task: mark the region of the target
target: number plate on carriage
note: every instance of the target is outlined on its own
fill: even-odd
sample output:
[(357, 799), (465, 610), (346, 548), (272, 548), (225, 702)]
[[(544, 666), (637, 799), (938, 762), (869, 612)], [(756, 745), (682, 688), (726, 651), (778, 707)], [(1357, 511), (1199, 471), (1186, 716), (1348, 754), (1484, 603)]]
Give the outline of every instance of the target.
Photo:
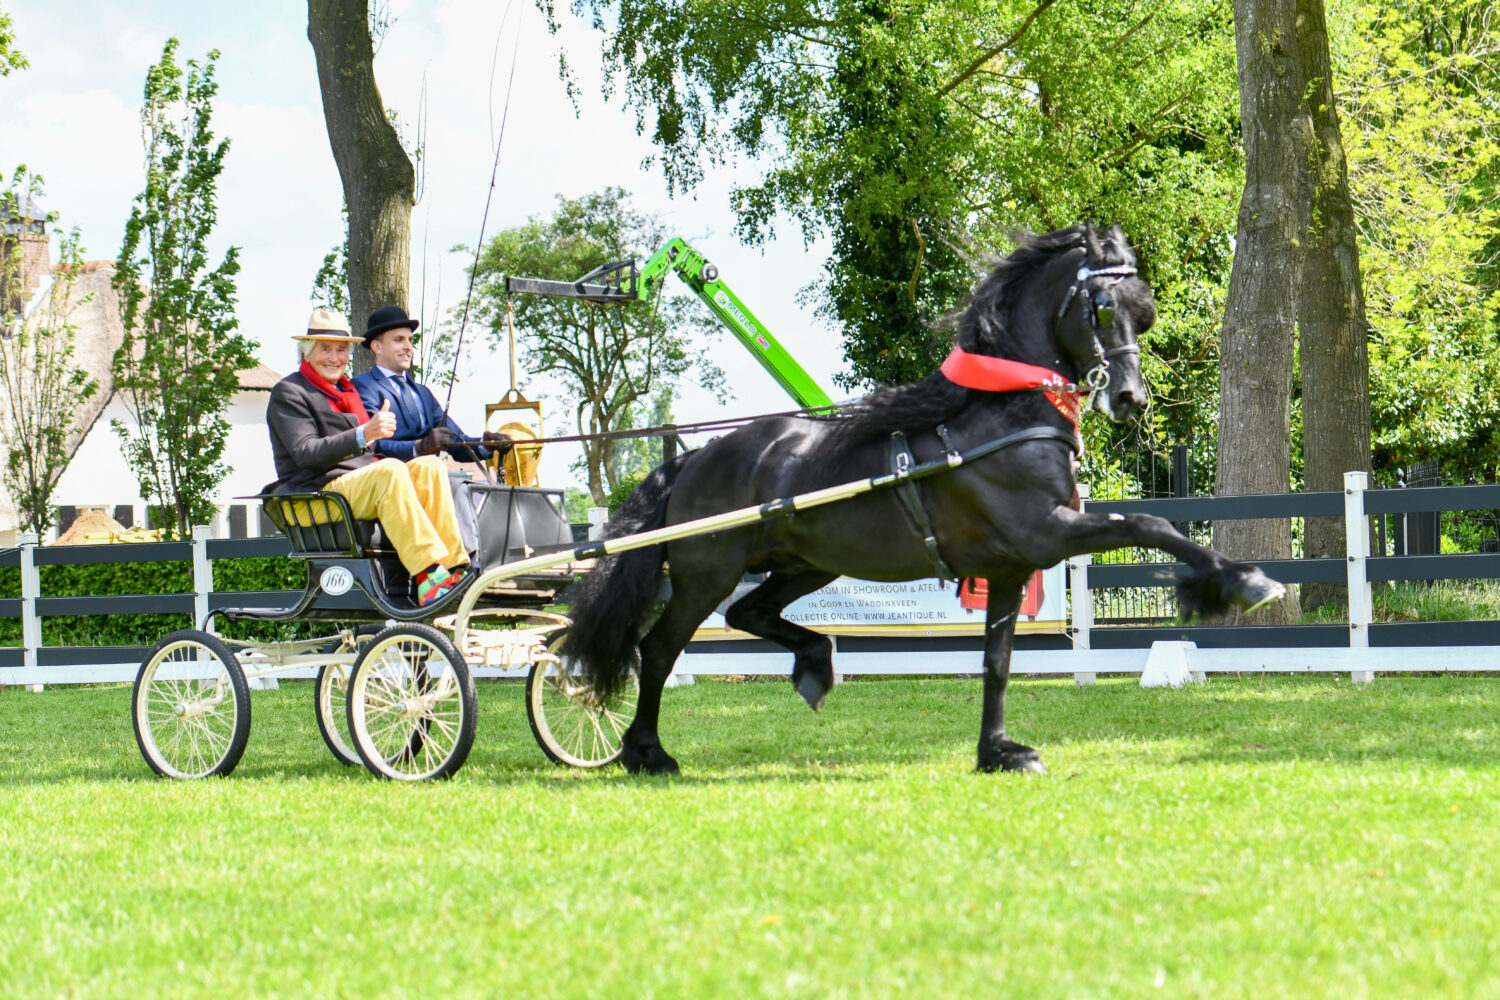
[(320, 577), (320, 587), (327, 594), (336, 596), (344, 594), (352, 588), (354, 581), (353, 575), (349, 569), (341, 566), (332, 566), (324, 570)]

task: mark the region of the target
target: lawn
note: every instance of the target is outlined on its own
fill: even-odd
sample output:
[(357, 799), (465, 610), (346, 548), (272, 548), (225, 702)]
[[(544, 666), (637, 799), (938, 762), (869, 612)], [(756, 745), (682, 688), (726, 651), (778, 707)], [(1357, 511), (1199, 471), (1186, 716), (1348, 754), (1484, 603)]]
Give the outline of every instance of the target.
[(550, 766), (531, 740), (517, 684), (482, 683), (479, 740), (464, 770), (450, 783), (401, 788), (336, 764), (319, 742), (308, 683), (253, 694), (254, 728), (241, 767), (228, 779), (183, 784), (152, 778), (132, 740), (126, 687), (0, 691), (0, 989), (4, 997), (896, 997), (1500, 997), (1500, 682), (1482, 678), (1393, 678), (1358, 687), (1336, 676), (1213, 678), (1204, 687), (1142, 690), (1130, 679), (1080, 689), (1059, 681), (1018, 680), (1011, 694), (1012, 736), (1040, 747), (1049, 776), (978, 775), (972, 769), (978, 681), (857, 679), (835, 690), (823, 715), (811, 714), (786, 684), (708, 682), (666, 692), (664, 737), (685, 768), (678, 779), (635, 779), (617, 769), (585, 774)]

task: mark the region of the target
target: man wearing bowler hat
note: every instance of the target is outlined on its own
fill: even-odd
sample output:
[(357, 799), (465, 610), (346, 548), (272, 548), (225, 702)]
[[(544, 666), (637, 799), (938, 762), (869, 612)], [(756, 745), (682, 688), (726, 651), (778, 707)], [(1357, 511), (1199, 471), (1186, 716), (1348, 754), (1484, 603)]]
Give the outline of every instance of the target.
[[(409, 460), (446, 451), (459, 462), (483, 462), (490, 456), (492, 450), (502, 455), (511, 447), (509, 436), (487, 430), (481, 439), (489, 445), (451, 445), (452, 440), (470, 440), (455, 421), (446, 415), (432, 392), (409, 376), (415, 355), (414, 334), (420, 325), (398, 305), (387, 305), (370, 312), (362, 342), (374, 354), (375, 366), (352, 380), (367, 410), (373, 413), (386, 405), (396, 418), (396, 430), (391, 437), (374, 443), (376, 457)], [(468, 552), (477, 551), (476, 509), (473, 495), (459, 483), (453, 483), (453, 498), (461, 537)]]
[(375, 366), (353, 379), (366, 409), (375, 413), (387, 400), (398, 422), (393, 437), (375, 443), (375, 455), (405, 460), (446, 451), (460, 462), (485, 461), (493, 448), (503, 454), (510, 446), (509, 437), (496, 432), (485, 432), (482, 439), (491, 446), (451, 445), (452, 440), (470, 440), (452, 418), (447, 416), (431, 391), (409, 376), (415, 354), (413, 336), (420, 325), (399, 306), (391, 305), (375, 309), (368, 318), (362, 342), (374, 354)]

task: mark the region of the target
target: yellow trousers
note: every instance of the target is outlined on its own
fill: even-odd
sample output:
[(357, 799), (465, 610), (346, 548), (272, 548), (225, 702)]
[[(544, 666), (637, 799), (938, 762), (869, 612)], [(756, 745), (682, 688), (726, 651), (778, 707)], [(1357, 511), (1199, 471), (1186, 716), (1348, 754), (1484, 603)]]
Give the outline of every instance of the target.
[(438, 456), (423, 456), (408, 462), (386, 458), (332, 480), (323, 489), (345, 496), (356, 519), (378, 519), (408, 572), (415, 574), (436, 563), (450, 569), (468, 563), (468, 556), (459, 535), (446, 467)]

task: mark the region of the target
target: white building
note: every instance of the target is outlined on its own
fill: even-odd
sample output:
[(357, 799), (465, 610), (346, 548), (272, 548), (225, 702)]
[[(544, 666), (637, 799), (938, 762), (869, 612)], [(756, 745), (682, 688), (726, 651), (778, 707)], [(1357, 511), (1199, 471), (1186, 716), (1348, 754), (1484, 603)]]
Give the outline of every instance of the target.
[[(91, 261), (82, 266), (74, 287), (75, 360), (97, 380), (100, 388), (75, 414), (76, 430), (66, 444), (72, 456), (56, 487), (52, 502), (71, 517), (66, 508), (99, 507), (128, 526), (143, 526), (145, 507), (136, 476), (129, 467), (111, 421), (119, 419), (128, 426), (133, 423), (122, 400), (115, 396), (111, 373), (112, 359), (123, 339), (118, 296), (111, 283), (116, 270), (113, 261)], [(214, 501), (222, 513), (219, 535), (260, 534), (258, 504), (250, 503), (249, 512), (230, 515), (235, 497), (253, 494), (275, 479), (265, 416), (270, 389), (282, 377), (262, 364), (240, 373), (240, 387), (226, 415), (231, 425), (224, 461), (230, 470)], [(13, 503), (0, 484), (0, 546), (15, 545), (18, 524)], [(33, 238), (37, 245), (30, 271), (49, 264), (46, 234)], [(50, 292), (48, 281), (31, 281), (24, 297), (40, 300)]]
[[(265, 415), (271, 387), (282, 377), (262, 364), (240, 373), (240, 387), (225, 415), (231, 426), (223, 460), (230, 469), (214, 500), (222, 515), (218, 535), (260, 535), (259, 505), (251, 500), (244, 522), (237, 512), (230, 518), (231, 508), (247, 504), (233, 498), (259, 493), (275, 476)], [(142, 526), (146, 501), (140, 495), (138, 480), (126, 461), (112, 421), (117, 419), (130, 426), (133, 422), (122, 400), (113, 393), (75, 451), (73, 457), (58, 483), (53, 500), (58, 507), (101, 507), (128, 526)], [(129, 523), (123, 515), (122, 507), (131, 509)]]

